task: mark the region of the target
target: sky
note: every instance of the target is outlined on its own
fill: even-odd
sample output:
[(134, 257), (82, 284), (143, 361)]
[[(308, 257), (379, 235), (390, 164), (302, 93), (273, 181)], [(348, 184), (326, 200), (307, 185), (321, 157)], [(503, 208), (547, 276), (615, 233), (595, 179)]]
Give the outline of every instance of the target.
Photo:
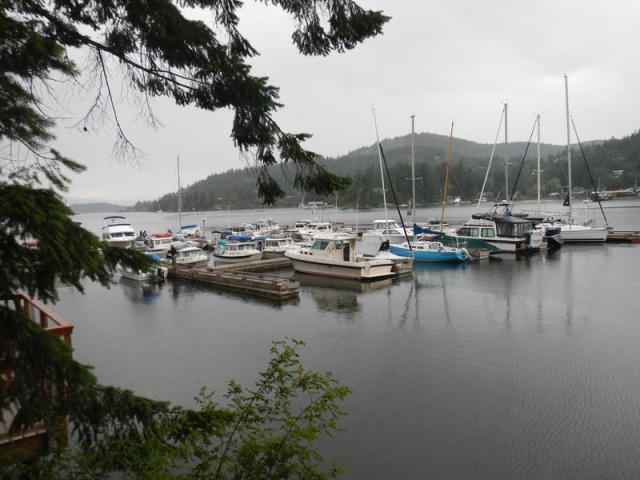
[[(488, 144), (504, 141), (504, 130), (499, 128), (504, 103), (508, 105), (508, 141), (528, 141), (537, 115), (541, 116), (541, 142), (564, 145), (567, 141), (564, 74), (568, 77), (570, 113), (581, 141), (626, 137), (639, 129), (640, 47), (640, 1), (620, 0), (611, 3), (592, 0), (540, 0), (530, 3), (495, 0), (457, 0), (445, 2), (418, 0), (361, 0), (356, 3), (366, 9), (382, 11), (391, 18), (382, 35), (368, 40), (352, 50), (323, 57), (303, 57), (292, 43), (293, 21), (276, 7), (246, 1), (240, 13), (240, 29), (261, 55), (251, 62), (254, 75), (269, 77), (270, 83), (279, 88), (282, 107), (274, 116), (285, 131), (314, 135), (303, 146), (323, 156), (336, 157), (376, 142), (375, 122), (380, 141), (409, 134), (413, 114), (415, 131), (449, 135), (453, 124), (453, 137)], [(206, 112), (190, 107), (177, 107), (169, 100), (160, 99), (152, 106), (163, 127), (148, 128), (130, 95), (118, 91), (118, 112), (127, 137), (147, 155), (139, 164), (119, 164), (113, 155), (115, 131), (109, 123), (100, 131), (86, 131), (73, 126), (83, 117), (91, 97), (62, 92), (58, 101), (66, 107), (56, 130), (56, 149), (89, 167), (82, 175), (75, 175), (67, 196), (69, 203), (103, 201), (124, 205), (157, 198), (178, 188), (178, 160), (182, 188), (214, 174), (248, 166), (230, 140), (232, 112)]]

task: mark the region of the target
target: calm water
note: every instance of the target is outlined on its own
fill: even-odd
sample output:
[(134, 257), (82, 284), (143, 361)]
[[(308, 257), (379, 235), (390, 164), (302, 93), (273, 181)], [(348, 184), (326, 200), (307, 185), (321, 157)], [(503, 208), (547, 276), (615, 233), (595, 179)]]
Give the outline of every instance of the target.
[[(510, 257), (456, 267), (417, 265), (412, 277), (365, 287), (348, 282), (330, 284), (303, 276), (299, 300), (280, 304), (170, 281), (160, 287), (145, 288), (124, 281), (107, 290), (88, 283), (85, 295), (63, 288), (55, 309), (76, 326), (73, 338), (76, 359), (93, 366), (101, 382), (131, 389), (140, 394), (189, 406), (202, 385), (223, 394), (230, 378), (248, 385), (266, 365), (271, 341), (290, 337), (306, 341), (302, 356), (305, 367), (330, 372), (356, 392), (343, 404), (349, 415), (341, 421), (346, 431), (322, 444), (324, 453), (349, 469), (345, 478), (354, 479), (635, 479), (640, 477), (640, 299), (638, 295), (640, 244), (611, 244), (600, 246), (567, 246), (560, 251), (519, 260)], [(295, 210), (195, 214), (193, 223), (225, 227), (227, 215), (236, 219), (232, 224), (271, 216), (283, 224), (307, 216)], [(640, 201), (630, 200), (606, 204), (609, 223), (618, 229), (640, 229)], [(176, 226), (175, 214), (129, 214), (136, 230), (162, 231)], [(100, 231), (101, 215), (77, 216), (89, 230)], [(353, 222), (355, 212), (325, 213), (327, 220)], [(471, 206), (449, 213), (449, 220), (468, 218)], [(358, 221), (366, 223), (384, 214), (366, 211)], [(418, 220), (439, 216), (439, 210), (418, 212)]]

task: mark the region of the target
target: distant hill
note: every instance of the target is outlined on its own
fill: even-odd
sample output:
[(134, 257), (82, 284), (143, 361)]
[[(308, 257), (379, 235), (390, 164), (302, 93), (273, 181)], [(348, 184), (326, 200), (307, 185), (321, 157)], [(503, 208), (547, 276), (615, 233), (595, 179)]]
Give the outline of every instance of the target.
[[(510, 189), (517, 187), (517, 198), (534, 198), (536, 191), (537, 145), (518, 142), (496, 145), (489, 177), (487, 170), (494, 145), (453, 138), (448, 191), (448, 196), (458, 196), (465, 200), (475, 201), (486, 181), (484, 192), (488, 199), (490, 191), (497, 197), (505, 198), (505, 163), (509, 164)], [(290, 166), (281, 164), (271, 167), (270, 173), (288, 194), (275, 206), (294, 207), (303, 202), (320, 201), (341, 206), (363, 208), (382, 205), (380, 169), (377, 146), (372, 145), (359, 148), (339, 157), (320, 159), (320, 163), (333, 173), (353, 179), (352, 186), (334, 198), (311, 197), (295, 190), (291, 184), (294, 172)], [(640, 182), (640, 134), (636, 132), (628, 137), (603, 141), (593, 141), (573, 146), (573, 185), (591, 190), (591, 179), (600, 184), (598, 189), (628, 187)], [(255, 208), (263, 203), (257, 194), (255, 171), (249, 167), (212, 175), (183, 189), (182, 206), (184, 211), (200, 211)], [(414, 139), (416, 191), (416, 204), (421, 205), (441, 202), (450, 137), (428, 133), (416, 133)], [(411, 197), (411, 134), (381, 141), (386, 162), (399, 203), (406, 203)], [(566, 174), (566, 145), (541, 144), (542, 194), (560, 190), (569, 183)], [(148, 202), (139, 202), (128, 210), (138, 211), (177, 211), (177, 192), (169, 192), (156, 200)], [(591, 169), (589, 173), (583, 158), (583, 151)], [(390, 184), (385, 179), (385, 186), (388, 191)]]
[(122, 212), (126, 211), (128, 207), (114, 204), (101, 202), (91, 203), (75, 204), (69, 205), (69, 208), (77, 214), (88, 213), (103, 213)]

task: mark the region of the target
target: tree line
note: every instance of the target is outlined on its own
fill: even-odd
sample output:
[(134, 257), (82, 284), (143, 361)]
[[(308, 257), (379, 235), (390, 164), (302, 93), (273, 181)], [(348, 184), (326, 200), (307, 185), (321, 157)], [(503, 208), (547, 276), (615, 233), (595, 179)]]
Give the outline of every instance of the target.
[[(516, 142), (497, 147), (487, 176), (492, 146), (454, 138), (450, 165), (447, 202), (458, 196), (463, 201), (476, 202), (482, 192), (486, 199), (507, 199), (506, 187), (508, 179), (509, 195), (516, 199), (536, 198), (538, 181), (537, 144)], [(442, 203), (448, 156), (446, 136), (423, 133), (415, 135), (414, 154), (414, 175), (412, 175), (411, 140), (410, 135), (381, 141), (384, 158), (389, 168), (390, 180), (385, 178), (387, 203), (393, 203), (390, 186), (394, 189), (399, 204), (408, 204), (413, 196), (413, 179), (417, 206)], [(285, 189), (285, 196), (275, 204), (281, 207), (294, 207), (305, 201), (320, 201), (346, 208), (360, 208), (381, 207), (383, 203), (381, 172), (377, 145), (361, 148), (339, 157), (323, 159), (319, 162), (335, 175), (351, 178), (352, 184), (334, 196), (303, 196), (288, 180), (289, 176), (286, 168), (272, 167), (270, 174)], [(587, 197), (596, 187), (599, 191), (636, 188), (640, 177), (640, 133), (636, 132), (626, 137), (572, 146), (572, 182), (576, 192), (584, 191)], [(249, 167), (212, 175), (185, 188), (180, 192), (184, 211), (204, 211), (226, 209), (251, 209), (262, 203), (255, 185), (255, 172)], [(556, 193), (565, 194), (568, 183), (566, 146), (543, 144), (541, 148), (540, 175), (541, 197)], [(139, 202), (129, 209), (137, 211), (177, 211), (177, 192), (166, 194), (154, 201)]]

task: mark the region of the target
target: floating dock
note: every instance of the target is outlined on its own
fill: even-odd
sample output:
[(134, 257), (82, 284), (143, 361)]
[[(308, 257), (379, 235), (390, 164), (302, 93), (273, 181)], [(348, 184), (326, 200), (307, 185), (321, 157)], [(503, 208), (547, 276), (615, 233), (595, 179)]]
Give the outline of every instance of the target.
[(169, 267), (169, 278), (172, 278), (206, 284), (227, 290), (251, 294), (277, 300), (286, 300), (299, 297), (299, 283), (296, 279), (260, 273), (260, 271), (291, 267), (289, 259), (281, 259), (265, 260), (213, 267), (199, 268), (189, 268)]
[(607, 235), (607, 242), (628, 243), (640, 243), (640, 231), (610, 231)]

